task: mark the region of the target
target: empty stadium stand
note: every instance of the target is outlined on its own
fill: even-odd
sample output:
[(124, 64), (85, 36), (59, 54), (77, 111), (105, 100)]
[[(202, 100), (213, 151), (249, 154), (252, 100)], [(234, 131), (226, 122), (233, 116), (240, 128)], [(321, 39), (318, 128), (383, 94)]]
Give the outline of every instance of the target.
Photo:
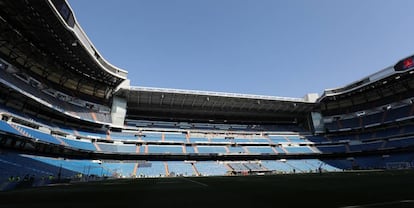
[(365, 169), (405, 169), (414, 167), (414, 82), (412, 78), (414, 66), (401, 67), (401, 63), (414, 57), (408, 57), (391, 66), (363, 79), (341, 88), (326, 90), (323, 95), (311, 100), (309, 95), (304, 98), (294, 98), (187, 90), (140, 87), (129, 86), (127, 72), (108, 63), (98, 52), (80, 27), (69, 5), (65, 0), (36, 1), (15, 0), (2, 2), (0, 9), (0, 105), (0, 190), (7, 190), (22, 186), (40, 186), (65, 180), (86, 181), (107, 178), (168, 177), (265, 174), (284, 174)]

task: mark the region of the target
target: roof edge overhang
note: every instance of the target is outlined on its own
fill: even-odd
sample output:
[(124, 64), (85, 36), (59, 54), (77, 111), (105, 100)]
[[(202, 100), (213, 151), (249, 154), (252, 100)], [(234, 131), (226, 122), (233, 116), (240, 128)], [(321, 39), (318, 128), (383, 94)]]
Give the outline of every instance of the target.
[(47, 0), (48, 4), (59, 20), (65, 28), (67, 30), (73, 34), (77, 39), (76, 44), (80, 43), (83, 47), (90, 55), (91, 58), (95, 60), (97, 65), (99, 66), (105, 71), (115, 77), (122, 79), (127, 79), (128, 71), (115, 66), (110, 63), (105, 59), (103, 57), (96, 48), (86, 34), (80, 25), (79, 25), (72, 8), (65, 0), (64, 1), (66, 8), (72, 13), (74, 20), (74, 24), (72, 28), (62, 16), (58, 9), (54, 6), (53, 0)]
[(315, 103), (313, 102), (307, 101), (303, 98), (280, 97), (278, 96), (259, 95), (249, 94), (236, 93), (220, 92), (211, 91), (189, 90), (182, 89), (164, 88), (147, 87), (139, 86), (131, 86), (128, 88), (121, 88), (120, 90), (132, 91), (153, 92), (162, 93), (185, 94), (191, 95), (210, 96), (224, 97), (231, 98), (252, 99), (261, 100), (280, 101), (310, 103)]

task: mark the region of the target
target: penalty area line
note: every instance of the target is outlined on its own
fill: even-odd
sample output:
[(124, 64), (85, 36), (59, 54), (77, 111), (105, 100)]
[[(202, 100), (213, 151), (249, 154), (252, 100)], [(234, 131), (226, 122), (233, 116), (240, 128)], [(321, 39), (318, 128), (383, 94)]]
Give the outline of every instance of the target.
[(405, 203), (406, 204), (410, 204), (414, 203), (414, 200), (402, 200), (398, 201), (393, 201), (389, 202), (375, 203), (371, 204), (355, 205), (339, 207), (340, 208), (355, 208), (372, 207), (388, 205), (400, 205)]
[(206, 187), (208, 187), (208, 185), (204, 183), (203, 183), (193, 180), (183, 177), (184, 178), (180, 178), (186, 181), (188, 181), (192, 183), (193, 183)]

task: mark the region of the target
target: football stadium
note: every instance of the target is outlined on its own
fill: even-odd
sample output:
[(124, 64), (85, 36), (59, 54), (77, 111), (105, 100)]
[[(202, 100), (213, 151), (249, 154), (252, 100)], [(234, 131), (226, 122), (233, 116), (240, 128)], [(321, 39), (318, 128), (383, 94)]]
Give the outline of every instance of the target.
[(88, 205), (93, 206), (181, 206), (211, 207), (229, 204), (235, 207), (256, 206), (285, 207), (347, 207), (412, 207), (414, 150), (414, 56), (404, 57), (373, 74), (339, 88), (325, 90), (322, 95), (308, 94), (302, 98), (297, 98), (203, 91), (131, 86), (127, 71), (113, 65), (103, 58), (77, 22), (74, 12), (65, 0), (10, 0), (0, 2), (0, 189), (1, 207), (31, 207)]

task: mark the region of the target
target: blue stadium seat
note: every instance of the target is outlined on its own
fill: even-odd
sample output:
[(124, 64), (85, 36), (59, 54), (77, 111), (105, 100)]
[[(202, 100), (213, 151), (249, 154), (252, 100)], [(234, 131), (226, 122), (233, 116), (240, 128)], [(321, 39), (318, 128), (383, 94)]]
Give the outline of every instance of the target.
[(153, 161), (142, 165), (140, 163), (138, 166), (137, 172), (137, 176), (142, 177), (154, 177), (165, 176), (166, 174), (166, 172), (164, 162)]
[(268, 170), (282, 172), (293, 172), (293, 168), (284, 162), (280, 161), (273, 160), (269, 161), (262, 161), (262, 165), (268, 169)]
[(209, 176), (226, 175), (228, 170), (224, 165), (214, 161), (200, 161), (194, 164), (199, 173), (204, 176)]
[(193, 147), (191, 146), (186, 146), (186, 153), (195, 153), (195, 151)]
[(309, 147), (305, 146), (288, 146), (284, 147), (288, 152), (289, 153), (313, 153), (313, 152)]
[(191, 143), (205, 143), (209, 142), (208, 138), (196, 137), (191, 137), (190, 140)]
[(322, 145), (316, 146), (317, 149), (323, 153), (337, 153), (346, 152), (346, 148), (345, 145), (341, 144), (337, 144), (339, 145)]
[(386, 117), (384, 122), (387, 122), (394, 121), (401, 118), (407, 117), (411, 114), (410, 113), (412, 106), (410, 105), (409, 105), (401, 107), (393, 109), (395, 108), (390, 109), (392, 110), (387, 111)]
[(235, 162), (231, 162), (233, 163), (228, 163), (228, 166), (233, 169), (233, 171), (241, 172), (245, 171), (249, 171), (250, 169), (241, 163)]
[[(134, 170), (136, 163), (132, 162), (123, 162), (119, 161), (115, 162), (106, 162), (104, 161), (101, 165), (102, 168), (98, 168), (97, 170), (103, 172), (107, 172), (113, 176), (119, 178), (129, 177), (133, 177), (134, 175)], [(100, 174), (99, 174), (97, 175), (102, 175)]]
[(0, 131), (2, 131), (13, 134), (17, 135), (21, 135), (21, 133), (19, 132), (9, 124), (7, 122), (0, 120)]
[(245, 153), (245, 151), (242, 147), (238, 146), (231, 146), (229, 147), (228, 148), (230, 153)]
[(269, 136), (270, 140), (274, 143), (281, 143), (283, 142), (284, 143), (289, 141), (284, 137), (282, 136)]
[(391, 139), (387, 142), (385, 147), (388, 148), (392, 147), (393, 148), (403, 147), (410, 146), (414, 145), (414, 137), (410, 137), (412, 138), (393, 139)]
[(210, 142), (215, 143), (231, 143), (232, 140), (226, 139), (225, 138), (213, 137), (214, 138), (210, 138)]
[(197, 148), (199, 153), (225, 153), (227, 152), (225, 148), (222, 146), (202, 146), (198, 145)]
[(56, 144), (61, 144), (61, 142), (56, 139), (56, 138), (49, 134), (41, 132), (40, 131), (25, 127), (21, 126), (18, 126), (31, 137), (45, 142)]
[(131, 133), (117, 132), (111, 132), (110, 135), (111, 139), (116, 140), (120, 140), (124, 141), (131, 140), (138, 140), (138, 137)]
[(170, 134), (166, 133), (165, 136), (165, 141), (179, 142), (186, 143), (187, 141), (185, 134)]
[(374, 141), (376, 142), (362, 143), (364, 144), (353, 145), (349, 145), (350, 152), (351, 151), (361, 151), (376, 150), (380, 148), (383, 144), (383, 141)]
[(119, 145), (112, 144), (106, 143), (102, 143), (98, 142), (95, 144), (97, 144), (102, 152), (106, 152), (113, 153), (118, 152), (118, 146), (121, 146)]
[(169, 161), (168, 163), (167, 161), (169, 173), (170, 175), (181, 176), (179, 175), (186, 176), (195, 176), (196, 174), (193, 169), (191, 163), (187, 163), (180, 161)]
[(75, 148), (80, 149), (86, 150), (95, 151), (97, 150), (95, 146), (90, 142), (85, 141), (77, 140), (62, 138), (63, 141), (70, 146)]
[(247, 148), (250, 154), (251, 153), (260, 153), (258, 154), (262, 153), (275, 154), (275, 153), (270, 146), (248, 146)]
[(183, 153), (183, 151), (182, 146), (178, 145), (148, 145), (148, 153)]
[[(121, 145), (117, 145), (117, 152), (124, 153), (136, 153), (137, 149), (137, 146), (132, 144), (125, 144)], [(141, 149), (138, 150), (141, 152)]]
[(141, 136), (141, 140), (146, 141), (162, 141), (162, 134), (157, 134), (145, 133), (144, 135), (146, 136)]

